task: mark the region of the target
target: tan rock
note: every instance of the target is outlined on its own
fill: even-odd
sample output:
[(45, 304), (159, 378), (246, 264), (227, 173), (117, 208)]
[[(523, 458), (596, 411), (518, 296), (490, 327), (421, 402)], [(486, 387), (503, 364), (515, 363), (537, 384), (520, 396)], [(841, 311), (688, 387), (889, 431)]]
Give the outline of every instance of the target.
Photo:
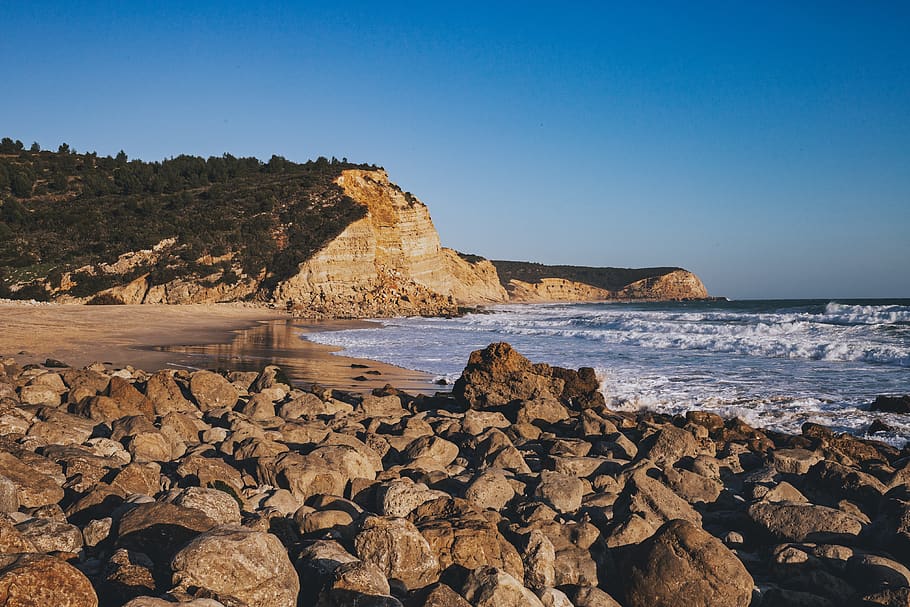
[(222, 526), (198, 536), (177, 553), (171, 561), (175, 586), (179, 588), (200, 587), (228, 596), (232, 596), (250, 607), (296, 607), (300, 586), (297, 574), (289, 560), (287, 552), (277, 537), (271, 534), (230, 526)]
[(64, 561), (52, 556), (31, 554), (0, 555), (0, 594), (6, 607), (45, 607), (51, 605), (58, 607), (98, 607), (98, 598), (89, 580), (77, 569)]
[(224, 377), (210, 371), (197, 371), (192, 376), (190, 383), (190, 391), (199, 408), (203, 411), (207, 411), (222, 407), (232, 408), (236, 404), (239, 395), (236, 388)]
[(689, 521), (675, 520), (661, 527), (654, 536), (642, 545), (630, 564), (628, 575), (621, 586), (625, 592), (623, 606), (636, 607), (709, 605), (713, 607), (746, 607), (751, 603), (753, 580), (740, 560), (717, 539)]
[(427, 541), (412, 523), (403, 518), (369, 517), (363, 521), (359, 531), (353, 540), (357, 556), (364, 561), (375, 564), (389, 579), (398, 581), (406, 590), (415, 589), (424, 587), (438, 580), (440, 570), (437, 558)]
[(508, 573), (495, 567), (483, 566), (472, 571), (467, 580), (463, 592), (465, 598), (475, 607), (543, 607), (543, 605), (534, 593), (523, 585), (514, 577)]

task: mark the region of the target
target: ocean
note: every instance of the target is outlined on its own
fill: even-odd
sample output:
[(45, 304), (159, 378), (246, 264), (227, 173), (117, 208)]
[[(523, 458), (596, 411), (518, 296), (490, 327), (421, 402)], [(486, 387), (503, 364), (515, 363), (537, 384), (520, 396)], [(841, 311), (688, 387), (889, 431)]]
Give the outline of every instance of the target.
[[(711, 410), (725, 416), (737, 416), (754, 426), (799, 434), (801, 425), (809, 421), (902, 447), (910, 437), (910, 415), (869, 412), (869, 405), (878, 394), (910, 394), (910, 300), (746, 300), (705, 302), (501, 305), (457, 318), (407, 318), (378, 320), (376, 327), (306, 334), (305, 339), (344, 347), (341, 354), (377, 360), (429, 373), (451, 383), (459, 376), (471, 351), (505, 340), (532, 361), (573, 368), (594, 367), (610, 408), (625, 410), (647, 409), (671, 413), (695, 409)], [(868, 427), (877, 418), (893, 429), (869, 435)]]

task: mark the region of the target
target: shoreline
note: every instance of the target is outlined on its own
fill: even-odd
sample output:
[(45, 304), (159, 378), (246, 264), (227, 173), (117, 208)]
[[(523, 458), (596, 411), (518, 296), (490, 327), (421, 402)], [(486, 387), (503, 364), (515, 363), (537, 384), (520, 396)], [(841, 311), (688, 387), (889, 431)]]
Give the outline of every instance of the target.
[(390, 384), (430, 394), (446, 387), (433, 385), (431, 376), (380, 362), (334, 354), (343, 348), (319, 344), (299, 337), (304, 332), (370, 326), (366, 320), (315, 321), (293, 318), (285, 312), (262, 307), (232, 304), (87, 306), (76, 304), (19, 303), (0, 301), (0, 356), (13, 358), (18, 364), (42, 363), (50, 357), (77, 368), (100, 362), (121, 367), (131, 366), (151, 372), (167, 368), (245, 368), (258, 370), (269, 364), (278, 364), (294, 381), (357, 392), (364, 392)]

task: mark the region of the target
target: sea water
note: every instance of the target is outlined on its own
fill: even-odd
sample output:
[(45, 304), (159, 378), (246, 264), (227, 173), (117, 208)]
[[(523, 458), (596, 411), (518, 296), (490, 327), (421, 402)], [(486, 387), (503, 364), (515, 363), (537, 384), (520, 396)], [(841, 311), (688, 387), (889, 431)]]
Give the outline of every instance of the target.
[[(459, 376), (471, 351), (505, 340), (532, 361), (574, 368), (586, 366), (595, 368), (609, 406), (625, 410), (647, 409), (674, 413), (696, 408), (739, 417), (751, 425), (796, 433), (807, 420), (901, 446), (910, 438), (910, 415), (871, 413), (868, 406), (878, 394), (910, 394), (910, 300), (830, 301), (771, 300), (757, 301), (504, 305), (456, 318), (408, 318), (381, 320), (376, 328), (306, 334), (306, 339), (343, 346), (346, 355), (377, 360), (431, 373), (451, 383)], [(868, 434), (868, 427), (876, 417), (894, 428), (890, 431)]]

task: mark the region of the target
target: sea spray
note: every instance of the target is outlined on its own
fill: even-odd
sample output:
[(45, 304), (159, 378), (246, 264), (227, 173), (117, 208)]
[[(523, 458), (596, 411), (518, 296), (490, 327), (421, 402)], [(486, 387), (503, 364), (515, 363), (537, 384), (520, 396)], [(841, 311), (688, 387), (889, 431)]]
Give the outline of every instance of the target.
[(496, 341), (507, 341), (530, 359), (567, 367), (591, 366), (598, 370), (605, 396), (614, 408), (647, 408), (671, 412), (700, 408), (742, 417), (748, 423), (796, 433), (807, 420), (862, 435), (876, 417), (895, 427), (895, 431), (872, 436), (901, 446), (910, 436), (910, 417), (868, 412), (867, 407), (877, 394), (910, 394), (910, 301), (781, 301), (683, 302), (678, 303), (505, 305), (457, 318), (410, 318), (383, 320), (381, 328), (306, 334), (311, 340), (343, 346), (347, 355), (370, 358), (432, 373), (450, 382), (459, 375), (470, 352)]

